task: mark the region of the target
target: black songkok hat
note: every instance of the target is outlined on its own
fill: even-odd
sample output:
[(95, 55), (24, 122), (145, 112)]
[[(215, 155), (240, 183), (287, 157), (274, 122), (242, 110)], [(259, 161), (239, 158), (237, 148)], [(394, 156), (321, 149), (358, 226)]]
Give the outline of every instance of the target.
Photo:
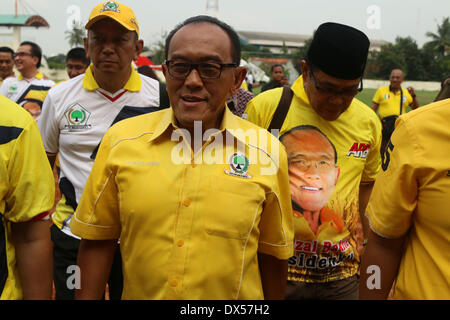
[(351, 80), (361, 77), (364, 73), (370, 42), (367, 36), (362, 32), (352, 27), (336, 23), (328, 22), (319, 26), (315, 33), (307, 54), (307, 60), (322, 71), (331, 76), (342, 79)]

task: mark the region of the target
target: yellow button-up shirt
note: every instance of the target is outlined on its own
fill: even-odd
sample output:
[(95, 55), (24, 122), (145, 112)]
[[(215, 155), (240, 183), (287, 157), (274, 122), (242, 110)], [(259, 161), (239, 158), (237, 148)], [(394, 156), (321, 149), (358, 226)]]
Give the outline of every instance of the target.
[(286, 153), (283, 146), (265, 130), (235, 116), (226, 108), (220, 128), (208, 139), (205, 132), (203, 147), (194, 155), (186, 131), (178, 129), (171, 109), (121, 121), (112, 127), (105, 135), (79, 205), (70, 226), (73, 233), (87, 239), (115, 239), (120, 237), (124, 279), (123, 299), (264, 299), (258, 264), (257, 252), (274, 256), (279, 259), (288, 259), (293, 253), (293, 228)]

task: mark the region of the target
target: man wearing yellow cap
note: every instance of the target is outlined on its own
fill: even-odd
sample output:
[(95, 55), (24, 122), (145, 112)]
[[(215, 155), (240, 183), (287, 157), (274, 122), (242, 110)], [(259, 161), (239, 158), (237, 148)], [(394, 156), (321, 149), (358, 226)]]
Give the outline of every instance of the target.
[[(104, 134), (111, 125), (126, 118), (155, 111), (160, 109), (159, 92), (159, 85), (156, 80), (138, 74), (132, 67), (132, 60), (137, 59), (143, 47), (143, 41), (139, 39), (139, 31), (138, 22), (131, 8), (114, 1), (109, 1), (97, 5), (92, 11), (85, 27), (88, 31), (84, 42), (85, 50), (92, 63), (83, 76), (73, 78), (51, 89), (44, 103), (42, 114), (38, 124), (49, 160), (53, 167), (56, 154), (59, 153), (60, 169), (59, 183), (62, 196), (52, 217), (54, 224), (51, 230), (54, 247), (54, 277), (56, 292), (56, 299), (73, 299), (75, 289), (79, 287), (80, 274), (76, 260), (80, 239), (70, 232), (69, 224), (77, 205), (96, 156), (97, 151)], [(122, 281), (120, 255), (116, 254), (116, 269), (113, 264), (110, 277), (110, 299), (120, 299), (122, 289)]]

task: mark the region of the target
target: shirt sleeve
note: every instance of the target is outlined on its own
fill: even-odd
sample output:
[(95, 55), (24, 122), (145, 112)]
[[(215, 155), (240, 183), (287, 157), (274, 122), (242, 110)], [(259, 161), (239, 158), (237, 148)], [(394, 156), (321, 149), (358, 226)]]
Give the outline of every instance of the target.
[(7, 206), (5, 216), (9, 221), (16, 222), (25, 222), (30, 220), (43, 218), (47, 216), (54, 203), (55, 190), (53, 174), (42, 144), (37, 126), (34, 120), (30, 117), (29, 123), (23, 129), (16, 142), (11, 154), (8, 173), (9, 175), (9, 191), (6, 196), (6, 200)]
[(380, 104), (381, 98), (381, 88), (378, 88), (372, 100), (372, 102), (379, 104)]
[(52, 102), (51, 95), (47, 94), (42, 107), (42, 111), (40, 116), (38, 120), (38, 125), (40, 133), (41, 134), (45, 150), (48, 153), (54, 154), (58, 153), (59, 147), (59, 128), (57, 120), (56, 122), (55, 110), (55, 106)]
[(381, 122), (376, 118), (371, 124), (373, 136), (372, 134), (372, 144), (368, 155), (366, 161), (363, 173), (361, 179), (361, 183), (367, 182), (371, 182), (375, 180), (378, 173), (380, 169), (381, 163), (380, 151), (382, 140), (382, 133)]
[(288, 170), (286, 153), (283, 146), (279, 142), (279, 168), (274, 178), (276, 181), (274, 187), (270, 192), (266, 193), (266, 197), (260, 223), (260, 238), (258, 251), (262, 253), (274, 256), (278, 259), (283, 260), (289, 259), (293, 254), (293, 243), (294, 239), (293, 222), (293, 218), (290, 195)]
[(385, 152), (382, 166), (382, 170), (377, 177), (367, 209), (367, 213), (370, 223), (371, 229), (382, 237), (389, 238), (396, 238), (405, 234), (408, 230), (411, 224), (411, 216), (416, 206), (418, 187), (418, 183), (415, 175), (414, 164), (416, 157), (414, 153), (414, 140), (413, 131), (409, 129), (400, 116), (391, 139), (392, 143)]
[(101, 142), (97, 156), (75, 213), (70, 224), (71, 232), (81, 238), (93, 240), (98, 240), (119, 239), (121, 228), (119, 216), (119, 209), (118, 190), (115, 181), (117, 166), (112, 165), (110, 160), (111, 154), (113, 148), (111, 144), (112, 138), (108, 130)]
[(409, 106), (413, 101), (413, 99), (411, 95), (407, 89), (402, 89), (404, 90), (404, 94), (406, 98), (405, 102), (405, 106)]
[(281, 98), (282, 88), (276, 94), (275, 91), (269, 92), (261, 93), (248, 102), (246, 109), (244, 113), (247, 117), (243, 116), (245, 119), (263, 128), (268, 128), (279, 102)]

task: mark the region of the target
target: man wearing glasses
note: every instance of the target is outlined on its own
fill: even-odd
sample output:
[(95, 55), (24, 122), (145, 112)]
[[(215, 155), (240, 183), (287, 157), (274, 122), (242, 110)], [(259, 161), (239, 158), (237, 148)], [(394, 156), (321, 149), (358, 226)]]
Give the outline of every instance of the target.
[(5, 79), (0, 88), (0, 93), (23, 107), (37, 120), (41, 111), (43, 102), (49, 90), (55, 83), (51, 80), (45, 78), (39, 70), (41, 64), (42, 52), (41, 48), (33, 42), (26, 41), (21, 43), (19, 47), (13, 56), (15, 65), (18, 72), (20, 73), (18, 77), (12, 77)]
[[(239, 89), (247, 71), (240, 65), (240, 43), (236, 32), (223, 22), (209, 16), (198, 16), (189, 19), (176, 27), (166, 39), (166, 62), (162, 65), (172, 108), (120, 122), (106, 133), (79, 205), (70, 226), (72, 231), (82, 238), (78, 260), (83, 275), (77, 297), (81, 299), (99, 299), (114, 252), (115, 244), (120, 237), (124, 272), (124, 299), (283, 299), (285, 290), (287, 271), (287, 260), (292, 254), (293, 233), (286, 154), (280, 143), (266, 131), (232, 114), (226, 106), (226, 98)], [(257, 141), (249, 144), (243, 132), (261, 133)], [(263, 174), (265, 165), (274, 165), (275, 170)]]
[[(362, 90), (362, 78), (369, 48), (369, 40), (365, 34), (349, 26), (333, 23), (324, 23), (317, 29), (307, 54), (307, 58), (301, 62), (302, 74), (292, 86), (293, 96), (289, 109), (280, 129), (280, 136), (299, 126), (313, 126), (323, 133), (335, 147), (337, 160), (336, 165), (340, 170), (339, 179), (325, 207), (341, 219), (332, 219), (335, 228), (317, 238), (317, 232), (303, 232), (295, 225), (295, 254), (289, 261), (289, 271), (286, 298), (291, 299), (358, 299), (358, 284), (357, 275), (362, 244), (361, 224), (365, 210), (380, 163), (381, 126), (374, 111), (355, 98), (356, 94)], [(249, 102), (246, 111), (248, 120), (265, 128), (269, 127), (275, 114), (283, 89), (273, 89), (259, 95)], [(303, 186), (299, 181), (294, 167), (298, 166), (298, 161), (290, 161), (289, 166), (291, 189), (300, 187), (304, 193), (311, 197), (324, 191), (319, 184)], [(295, 159), (292, 139), (282, 139), (283, 144), (287, 142), (288, 159)], [(326, 216), (322, 214), (312, 227), (324, 224)], [(308, 138), (309, 144), (320, 144), (316, 139)], [(311, 181), (319, 182), (319, 175), (311, 176)], [(339, 226), (339, 221), (343, 221), (344, 226)], [(295, 197), (293, 204), (295, 210)]]

